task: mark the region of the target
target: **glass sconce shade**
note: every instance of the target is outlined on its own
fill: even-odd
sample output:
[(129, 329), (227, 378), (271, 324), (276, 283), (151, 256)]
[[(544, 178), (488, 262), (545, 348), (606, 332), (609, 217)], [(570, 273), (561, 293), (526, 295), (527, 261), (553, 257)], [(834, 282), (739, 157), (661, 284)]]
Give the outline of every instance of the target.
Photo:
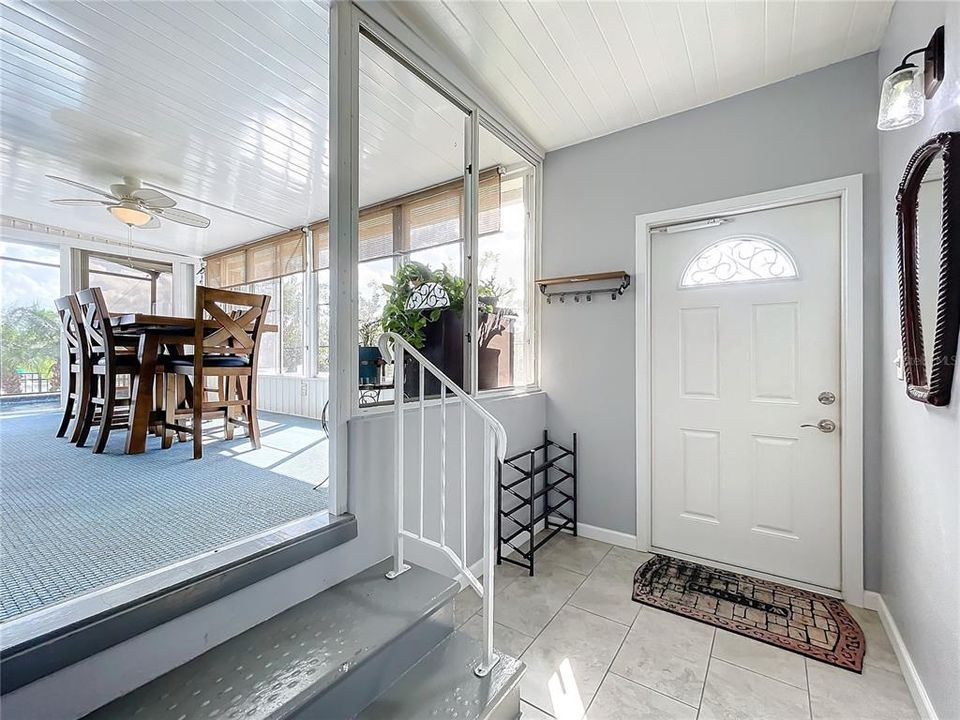
[(141, 226), (150, 222), (153, 216), (130, 203), (123, 202), (119, 204), (108, 208), (109, 212), (117, 219), (126, 224), (136, 226)]
[(905, 65), (894, 70), (883, 82), (877, 127), (881, 130), (891, 130), (903, 128), (919, 122), (924, 117), (924, 74), (922, 68), (912, 65)]

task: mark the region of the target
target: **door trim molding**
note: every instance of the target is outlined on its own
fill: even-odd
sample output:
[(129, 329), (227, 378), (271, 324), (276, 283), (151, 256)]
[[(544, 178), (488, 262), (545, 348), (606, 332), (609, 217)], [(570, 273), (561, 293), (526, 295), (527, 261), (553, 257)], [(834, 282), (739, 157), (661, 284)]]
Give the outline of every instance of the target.
[(652, 341), (650, 324), (651, 296), (649, 279), (650, 263), (650, 230), (656, 226), (729, 216), (834, 198), (840, 199), (841, 263), (841, 451), (841, 593), (845, 600), (859, 606), (863, 601), (863, 242), (862, 175), (857, 174), (770, 191), (640, 215), (636, 216), (636, 360), (637, 384), (636, 402), (637, 512), (637, 550), (651, 551), (652, 497), (652, 397), (651, 357)]

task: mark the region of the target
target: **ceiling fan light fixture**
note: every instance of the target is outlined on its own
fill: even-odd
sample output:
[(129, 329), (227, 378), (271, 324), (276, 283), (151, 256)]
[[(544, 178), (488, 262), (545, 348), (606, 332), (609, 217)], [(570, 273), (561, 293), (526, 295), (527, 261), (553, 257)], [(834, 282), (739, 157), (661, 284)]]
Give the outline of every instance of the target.
[(153, 216), (140, 208), (134, 203), (123, 202), (108, 208), (109, 212), (117, 219), (125, 224), (135, 226), (142, 226), (150, 222)]

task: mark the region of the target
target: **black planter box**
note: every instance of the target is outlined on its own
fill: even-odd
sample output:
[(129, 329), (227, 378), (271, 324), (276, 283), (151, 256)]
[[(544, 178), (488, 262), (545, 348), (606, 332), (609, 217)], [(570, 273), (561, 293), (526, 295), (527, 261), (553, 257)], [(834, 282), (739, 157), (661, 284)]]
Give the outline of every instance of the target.
[[(462, 316), (452, 311), (444, 311), (436, 322), (428, 323), (425, 329), (425, 346), (419, 351), (462, 389), (464, 374), (463, 352), (464, 330)], [(487, 347), (479, 349), (478, 382), (480, 390), (512, 386), (514, 363), (513, 336), (513, 317), (507, 317), (503, 319), (504, 329), (490, 340)], [(407, 354), (405, 361), (404, 394), (409, 399), (419, 398), (419, 363)], [(424, 397), (437, 397), (440, 392), (440, 382), (431, 374), (425, 371), (424, 382)]]

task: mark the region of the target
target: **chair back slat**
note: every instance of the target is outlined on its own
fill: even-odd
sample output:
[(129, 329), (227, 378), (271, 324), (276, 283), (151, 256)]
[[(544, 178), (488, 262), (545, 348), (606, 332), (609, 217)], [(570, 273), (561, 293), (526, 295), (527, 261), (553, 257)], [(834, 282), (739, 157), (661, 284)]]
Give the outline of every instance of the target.
[[(248, 355), (255, 366), (265, 317), (271, 299), (267, 295), (248, 293), (198, 286), (196, 290), (196, 311), (195, 348), (202, 349), (202, 355)], [(206, 319), (213, 320), (218, 326), (211, 330), (205, 324)]]
[(71, 361), (77, 361), (88, 356), (87, 339), (81, 318), (81, 309), (76, 297), (72, 295), (68, 295), (55, 300), (55, 304), (67, 343)]
[(115, 339), (109, 313), (100, 287), (95, 287), (78, 291), (76, 297), (81, 314), (82, 323), (86, 333), (89, 352), (94, 355), (104, 355), (111, 358), (115, 351)]

